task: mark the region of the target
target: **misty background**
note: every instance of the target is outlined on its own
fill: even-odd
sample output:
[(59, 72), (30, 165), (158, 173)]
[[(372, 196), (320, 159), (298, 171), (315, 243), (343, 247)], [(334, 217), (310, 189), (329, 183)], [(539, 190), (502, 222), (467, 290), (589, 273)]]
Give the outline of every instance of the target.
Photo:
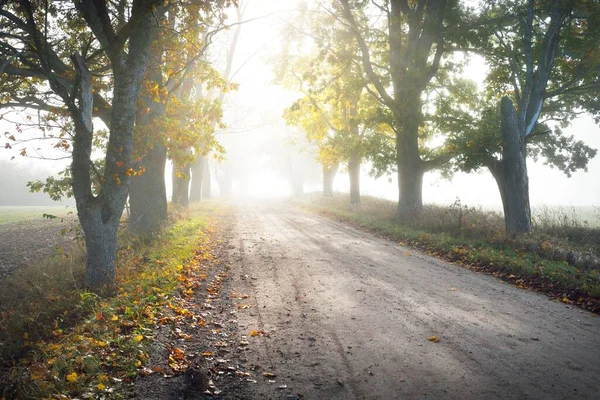
[[(224, 107), (224, 120), (227, 126), (216, 135), (227, 150), (224, 161), (210, 160), (212, 195), (218, 198), (222, 184), (231, 181), (232, 190), (226, 197), (247, 196), (257, 198), (286, 197), (301, 189), (305, 192), (321, 190), (321, 170), (315, 159), (315, 149), (304, 139), (304, 133), (297, 128), (287, 126), (282, 118), (283, 111), (300, 95), (286, 91), (273, 83), (272, 58), (280, 52), (283, 45), (281, 30), (284, 25), (293, 21), (294, 5), (293, 1), (255, 0), (250, 3), (243, 20), (252, 20), (243, 26), (234, 58), (233, 80), (240, 88), (226, 95)], [(544, 205), (583, 206), (600, 205), (600, 157), (590, 160), (588, 172), (578, 171), (569, 178), (562, 173), (544, 165), (544, 160), (528, 160), (531, 203), (533, 207)], [(67, 167), (70, 161), (66, 159), (52, 160), (35, 159), (19, 156), (20, 148), (0, 150), (0, 206), (74, 205), (70, 198), (61, 203), (54, 202), (45, 193), (30, 193), (25, 183), (52, 175)], [(448, 181), (435, 172), (425, 174), (423, 196), (426, 203), (451, 204), (459, 197), (462, 204), (487, 206), (495, 208), (502, 206), (496, 184), (488, 171), (470, 174), (457, 173)], [(361, 194), (397, 200), (398, 190), (395, 175), (374, 179), (369, 175), (370, 167), (367, 162), (361, 166)], [(588, 116), (580, 116), (564, 132), (572, 133), (592, 147), (600, 149), (600, 129)], [(225, 32), (216, 41), (212, 55), (218, 69), (223, 63), (232, 32)], [(474, 79), (483, 79), (485, 67), (482, 61), (475, 58), (465, 74)], [(334, 180), (334, 191), (345, 192), (349, 191), (348, 174), (342, 169)], [(52, 149), (45, 149), (42, 142), (31, 142), (27, 153), (53, 158)], [(0, 132), (8, 136), (16, 129), (9, 121), (3, 120), (0, 124)], [(171, 164), (166, 171), (168, 197), (171, 195)], [(31, 131), (32, 138), (40, 133)], [(11, 120), (18, 121), (18, 116), (14, 115)], [(231, 13), (231, 23), (236, 17)]]

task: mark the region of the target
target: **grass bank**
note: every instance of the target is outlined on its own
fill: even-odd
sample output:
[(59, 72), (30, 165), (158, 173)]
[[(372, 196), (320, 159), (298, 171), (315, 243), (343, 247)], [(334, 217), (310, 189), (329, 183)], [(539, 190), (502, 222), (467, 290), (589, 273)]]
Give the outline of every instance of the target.
[(300, 204), (310, 210), (372, 231), (409, 246), (418, 248), (440, 258), (459, 263), (471, 269), (489, 273), (522, 287), (532, 288), (547, 293), (568, 304), (577, 304), (593, 312), (600, 312), (600, 267), (597, 262), (600, 251), (600, 229), (572, 220), (569, 215), (559, 215), (549, 212), (548, 217), (536, 216), (534, 233), (520, 237), (507, 237), (504, 230), (502, 214), (469, 207), (457, 202), (449, 207), (427, 205), (420, 217), (404, 225), (395, 218), (396, 204), (387, 200), (363, 197), (360, 206), (350, 206), (348, 196), (339, 194), (329, 199), (319, 194), (307, 195)]
[(55, 256), (38, 265), (23, 269), (4, 281), (0, 297), (0, 397), (5, 398), (33, 399), (48, 398), (124, 398), (127, 392), (126, 386), (139, 374), (143, 373), (156, 326), (170, 313), (185, 314), (185, 309), (181, 306), (183, 299), (192, 295), (199, 282), (207, 276), (200, 270), (204, 261), (210, 259), (211, 238), (218, 216), (224, 210), (215, 203), (208, 202), (189, 210), (189, 216), (172, 222), (161, 236), (150, 242), (140, 240), (125, 232), (121, 234), (118, 257), (117, 282), (115, 292), (101, 296), (83, 289), (84, 253), (81, 247)]

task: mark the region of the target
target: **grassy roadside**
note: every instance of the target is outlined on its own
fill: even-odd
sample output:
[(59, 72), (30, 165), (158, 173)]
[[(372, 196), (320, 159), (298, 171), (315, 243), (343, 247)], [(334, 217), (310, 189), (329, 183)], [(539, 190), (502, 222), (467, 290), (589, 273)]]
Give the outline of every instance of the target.
[(427, 206), (422, 217), (408, 225), (399, 223), (394, 217), (395, 203), (386, 200), (364, 197), (360, 206), (350, 206), (347, 196), (337, 195), (333, 198), (324, 198), (318, 194), (305, 197), (299, 204), (309, 210), (372, 231), (408, 246), (415, 247), (435, 256), (461, 264), (471, 269), (488, 273), (517, 285), (545, 292), (568, 304), (575, 304), (594, 312), (600, 312), (600, 265), (590, 265), (590, 259), (575, 256), (586, 250), (596, 251), (598, 228), (566, 226), (562, 229), (542, 223), (535, 233), (522, 238), (509, 238), (504, 234), (501, 215), (472, 209), (459, 204), (448, 207)]
[(191, 209), (189, 218), (182, 218), (171, 224), (159, 238), (148, 244), (124, 233), (120, 239), (121, 246), (118, 257), (118, 279), (116, 292), (101, 297), (82, 288), (83, 268), (83, 252), (81, 248), (68, 253), (60, 254), (40, 264), (16, 273), (3, 283), (3, 289), (0, 293), (0, 398), (124, 398), (127, 387), (135, 377), (143, 373), (156, 326), (168, 320), (170, 315), (186, 315), (184, 300), (192, 295), (206, 275), (202, 269), (203, 262), (211, 259), (211, 240), (219, 215), (224, 209), (210, 202)]

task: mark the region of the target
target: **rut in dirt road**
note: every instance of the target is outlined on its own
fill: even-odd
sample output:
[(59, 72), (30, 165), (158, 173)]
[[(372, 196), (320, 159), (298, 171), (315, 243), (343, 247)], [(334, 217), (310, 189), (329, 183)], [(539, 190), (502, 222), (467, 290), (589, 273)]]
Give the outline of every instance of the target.
[[(252, 330), (269, 332), (269, 336), (240, 338), (250, 342), (243, 362), (259, 373), (258, 383), (249, 385), (254, 399), (414, 399), (553, 399), (598, 398), (600, 392), (600, 320), (589, 313), (551, 300), (547, 297), (505, 284), (490, 276), (478, 274), (282, 203), (238, 205), (237, 224), (233, 228), (232, 283), (238, 293), (248, 295), (237, 299), (240, 332), (247, 335)], [(264, 372), (273, 373), (276, 377), (262, 377)], [(441, 342), (427, 341), (436, 335)]]

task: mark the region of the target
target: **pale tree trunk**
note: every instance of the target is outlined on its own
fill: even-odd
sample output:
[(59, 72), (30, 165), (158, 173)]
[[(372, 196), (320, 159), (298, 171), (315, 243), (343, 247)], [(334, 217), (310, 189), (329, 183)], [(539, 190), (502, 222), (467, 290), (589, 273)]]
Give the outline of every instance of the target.
[(424, 172), (421, 161), (418, 140), (418, 131), (421, 120), (420, 115), (421, 114), (419, 97), (415, 94), (412, 98), (413, 101), (407, 101), (403, 106), (404, 111), (401, 117), (396, 118), (400, 123), (400, 127), (396, 135), (396, 160), (398, 168), (398, 185), (399, 191), (398, 214), (399, 218), (403, 221), (409, 221), (417, 217), (422, 210), (423, 203), (422, 194), (422, 188)]
[(188, 164), (182, 167), (173, 167), (173, 181), (172, 200), (173, 204), (176, 204), (185, 208), (189, 207), (189, 193), (190, 171), (190, 165)]
[(348, 168), (350, 184), (350, 203), (353, 205), (357, 205), (361, 203), (360, 196), (360, 172), (361, 158), (360, 154), (354, 152), (351, 156), (348, 163)]
[(204, 157), (203, 166), (202, 192), (202, 199), (210, 199), (212, 194), (212, 187), (210, 167), (208, 157)]
[(131, 207), (130, 226), (133, 231), (139, 234), (148, 234), (150, 235), (158, 233), (167, 219), (167, 200), (165, 180), (165, 167), (167, 156), (167, 148), (162, 144), (156, 143), (152, 149), (148, 150), (143, 158), (138, 165), (138, 170), (143, 167), (145, 170), (142, 174), (132, 177), (130, 192), (130, 201)]
[[(139, 139), (136, 143), (140, 148), (134, 152), (141, 158), (134, 169), (141, 174), (132, 175), (130, 190), (130, 203), (131, 207), (130, 224), (130, 229), (137, 234), (156, 235), (167, 221), (167, 199), (165, 179), (165, 168), (167, 157), (167, 149), (161, 136), (164, 132), (154, 132), (148, 141)], [(136, 119), (136, 125), (140, 130), (153, 129), (152, 124), (159, 118), (164, 116), (166, 109), (166, 105), (151, 94), (146, 94), (138, 103), (139, 108)], [(161, 64), (163, 52), (163, 46), (156, 43), (150, 48), (150, 64), (146, 77), (147, 81), (162, 86), (162, 79)]]
[(324, 164), (322, 165), (323, 179), (323, 196), (328, 197), (333, 197), (333, 183), (339, 167), (339, 164), (335, 164), (331, 166), (328, 166)]
[(190, 202), (200, 202), (202, 197), (202, 191), (204, 170), (204, 158), (202, 155), (198, 154), (195, 159), (191, 166), (191, 174), (190, 197)]
[(117, 234), (119, 225), (120, 215), (115, 213), (107, 221), (103, 216), (103, 210), (99, 208), (90, 209), (86, 212), (79, 212), (79, 217), (85, 237), (86, 251), (86, 268), (85, 281), (89, 287), (100, 287), (112, 284), (114, 282), (116, 271), (117, 247)]
[(501, 104), (501, 132), (503, 144), (502, 161), (491, 165), (490, 169), (497, 183), (501, 196), (504, 210), (506, 233), (511, 234), (518, 234), (530, 232), (532, 228), (527, 167), (526, 137), (524, 133), (520, 131), (516, 112), (512, 101), (507, 97), (503, 97)]

